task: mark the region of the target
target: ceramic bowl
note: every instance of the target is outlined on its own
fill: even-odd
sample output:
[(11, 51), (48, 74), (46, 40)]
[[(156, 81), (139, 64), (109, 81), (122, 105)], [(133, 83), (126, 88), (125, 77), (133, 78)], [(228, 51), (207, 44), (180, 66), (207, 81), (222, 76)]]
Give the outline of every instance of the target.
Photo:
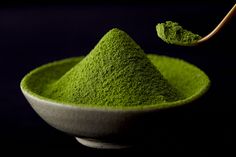
[[(40, 117), (53, 127), (76, 137), (77, 140), (82, 144), (90, 147), (99, 148), (123, 148), (131, 146), (139, 141), (140, 138), (150, 133), (156, 127), (158, 131), (158, 125), (165, 121), (157, 116), (162, 114), (161, 111), (165, 110), (165, 114), (169, 112), (168, 110), (177, 108), (177, 107), (189, 104), (201, 97), (207, 90), (210, 84), (209, 78), (207, 76), (204, 72), (195, 66), (179, 59), (164, 56), (152, 55), (147, 55), (156, 67), (157, 66), (166, 79), (177, 89), (182, 92), (185, 98), (175, 102), (160, 104), (135, 107), (123, 107), (118, 108), (114, 107), (96, 107), (84, 104), (79, 105), (71, 104), (66, 104), (41, 96), (40, 93), (46, 85), (58, 79), (68, 70), (81, 60), (84, 57), (71, 58), (47, 64), (33, 70), (22, 79), (21, 84), (21, 90), (28, 101)], [(41, 85), (35, 87), (36, 82), (45, 82), (45, 86)], [(54, 73), (46, 74), (50, 69), (53, 69)], [(171, 70), (173, 66), (175, 66), (175, 70)]]

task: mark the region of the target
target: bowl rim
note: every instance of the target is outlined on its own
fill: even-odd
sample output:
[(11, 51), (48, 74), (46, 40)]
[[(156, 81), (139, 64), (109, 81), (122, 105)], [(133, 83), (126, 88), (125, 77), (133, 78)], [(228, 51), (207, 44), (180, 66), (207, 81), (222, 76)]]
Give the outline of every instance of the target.
[(74, 58), (81, 58), (84, 56), (74, 57), (68, 58), (48, 63), (40, 66), (34, 69), (24, 76), (20, 83), (20, 88), (25, 97), (30, 97), (30, 98), (43, 103), (46, 104), (46, 103), (54, 106), (67, 108), (70, 109), (78, 109), (102, 111), (106, 111), (121, 112), (128, 111), (126, 112), (132, 111), (130, 112), (135, 111), (135, 112), (140, 111), (150, 111), (167, 109), (185, 105), (196, 100), (205, 94), (208, 90), (211, 84), (209, 77), (205, 74), (206, 73), (196, 66), (181, 59), (176, 58), (163, 55), (151, 54), (147, 54), (149, 55), (153, 55), (170, 58), (171, 59), (181, 60), (197, 69), (201, 71), (206, 79), (207, 83), (206, 83), (197, 92), (190, 96), (183, 99), (171, 102), (165, 102), (157, 104), (147, 105), (141, 106), (143, 105), (135, 106), (119, 106), (121, 105), (115, 106), (100, 106), (88, 104), (83, 104), (65, 103), (61, 102), (48, 98), (42, 96), (36, 93), (31, 91), (23, 86), (25, 79), (33, 73), (50, 66), (50, 65), (54, 65), (58, 63), (65, 62), (73, 59)]
[(24, 97), (28, 97), (44, 104), (52, 105), (55, 107), (61, 107), (69, 109), (74, 109), (94, 111), (99, 111), (126, 112), (124, 111), (131, 112), (139, 112), (164, 110), (165, 109), (173, 108), (187, 104), (196, 100), (200, 97), (209, 89), (209, 85), (208, 85), (198, 94), (192, 95), (192, 96), (185, 99), (172, 102), (157, 104), (159, 105), (153, 104), (154, 105), (136, 106), (112, 106), (99, 106), (82, 104), (80, 105), (81, 104), (64, 103), (55, 101), (51, 99), (46, 98), (38, 95), (39, 96), (35, 96), (35, 94), (31, 94), (31, 93), (21, 88), (22, 93), (26, 96)]

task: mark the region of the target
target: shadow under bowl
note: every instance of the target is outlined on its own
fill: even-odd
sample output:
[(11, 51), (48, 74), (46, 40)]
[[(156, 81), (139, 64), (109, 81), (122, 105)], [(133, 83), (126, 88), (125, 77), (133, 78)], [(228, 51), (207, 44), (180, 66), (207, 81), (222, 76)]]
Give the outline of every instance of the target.
[(123, 148), (128, 147), (140, 142), (142, 138), (146, 135), (149, 137), (151, 133), (158, 134), (158, 130), (160, 130), (167, 121), (165, 116), (169, 111), (181, 106), (188, 104), (199, 98), (208, 90), (210, 83), (208, 76), (201, 70), (195, 66), (179, 59), (163, 56), (149, 54), (148, 57), (151, 61), (160, 71), (163, 75), (177, 90), (181, 92), (185, 99), (173, 102), (168, 102), (161, 104), (130, 107), (102, 107), (83, 104), (67, 104), (53, 100), (52, 100), (41, 95), (42, 91), (51, 83), (55, 82), (57, 80), (71, 68), (83, 59), (83, 57), (76, 57), (53, 62), (39, 67), (27, 74), (21, 81), (21, 89), (24, 95), (33, 108), (43, 120), (53, 127), (76, 137), (77, 140), (84, 145), (96, 148)]

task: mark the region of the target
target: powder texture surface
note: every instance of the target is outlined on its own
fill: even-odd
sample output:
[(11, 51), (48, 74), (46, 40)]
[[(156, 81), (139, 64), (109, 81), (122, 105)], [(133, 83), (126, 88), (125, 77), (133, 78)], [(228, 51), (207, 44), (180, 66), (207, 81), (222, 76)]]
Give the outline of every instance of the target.
[(177, 90), (168, 83), (168, 82), (147, 57), (146, 55), (139, 45), (128, 35), (123, 31), (115, 28), (111, 30), (103, 37), (89, 54), (81, 61), (69, 70), (59, 79), (47, 86), (47, 87), (41, 94), (42, 96), (59, 101), (67, 103), (80, 104), (85, 104), (105, 106), (126, 106), (149, 105), (167, 102), (175, 101), (180, 99), (180, 95)]
[(200, 35), (192, 33), (192, 32), (185, 29), (176, 22), (168, 21), (164, 22), (166, 23), (161, 23), (157, 24), (156, 28), (157, 32), (157, 34), (161, 39), (167, 43), (172, 44), (184, 46), (189, 46), (195, 44), (196, 44), (197, 41), (202, 38)]

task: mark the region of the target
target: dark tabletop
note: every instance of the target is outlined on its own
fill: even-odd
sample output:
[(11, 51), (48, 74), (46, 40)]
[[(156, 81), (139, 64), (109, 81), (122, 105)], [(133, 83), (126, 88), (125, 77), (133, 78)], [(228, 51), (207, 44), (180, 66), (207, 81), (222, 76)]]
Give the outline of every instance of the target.
[[(94, 4), (24, 5), (1, 5), (0, 10), (0, 81), (1, 85), (0, 100), (0, 122), (1, 126), (0, 133), (0, 141), (1, 145), (0, 149), (15, 148), (23, 147), (22, 151), (26, 151), (30, 148), (40, 149), (41, 152), (49, 149), (54, 149), (58, 153), (69, 150), (83, 156), (95, 155), (120, 156), (129, 153), (135, 155), (153, 153), (157, 154), (161, 152), (186, 152), (190, 151), (199, 152), (222, 151), (229, 152), (232, 146), (233, 124), (232, 116), (234, 112), (233, 107), (235, 96), (236, 67), (235, 60), (235, 55), (236, 17), (214, 38), (205, 44), (194, 47), (180, 47), (166, 44), (159, 39), (156, 34), (155, 27), (156, 23), (168, 20), (177, 21), (186, 28), (202, 35), (209, 33), (219, 22), (233, 5), (233, 3), (212, 3), (195, 3), (182, 3), (138, 4), (134, 5), (126, 4), (98, 4)], [(211, 87), (205, 96), (198, 100), (196, 104), (181, 111), (181, 114), (169, 113), (169, 118), (175, 119), (176, 114), (185, 120), (185, 125), (180, 125), (176, 124), (167, 128), (167, 133), (157, 140), (153, 139), (146, 143), (135, 148), (120, 150), (98, 150), (85, 147), (81, 145), (71, 136), (57, 130), (53, 128), (43, 121), (34, 111), (21, 93), (19, 85), (22, 78), (26, 73), (40, 65), (56, 60), (74, 56), (78, 56), (87, 54), (107, 31), (115, 26), (125, 31), (144, 49), (146, 53), (155, 53), (184, 59), (194, 64), (206, 72), (211, 80)], [(180, 132), (178, 126), (182, 128)]]

